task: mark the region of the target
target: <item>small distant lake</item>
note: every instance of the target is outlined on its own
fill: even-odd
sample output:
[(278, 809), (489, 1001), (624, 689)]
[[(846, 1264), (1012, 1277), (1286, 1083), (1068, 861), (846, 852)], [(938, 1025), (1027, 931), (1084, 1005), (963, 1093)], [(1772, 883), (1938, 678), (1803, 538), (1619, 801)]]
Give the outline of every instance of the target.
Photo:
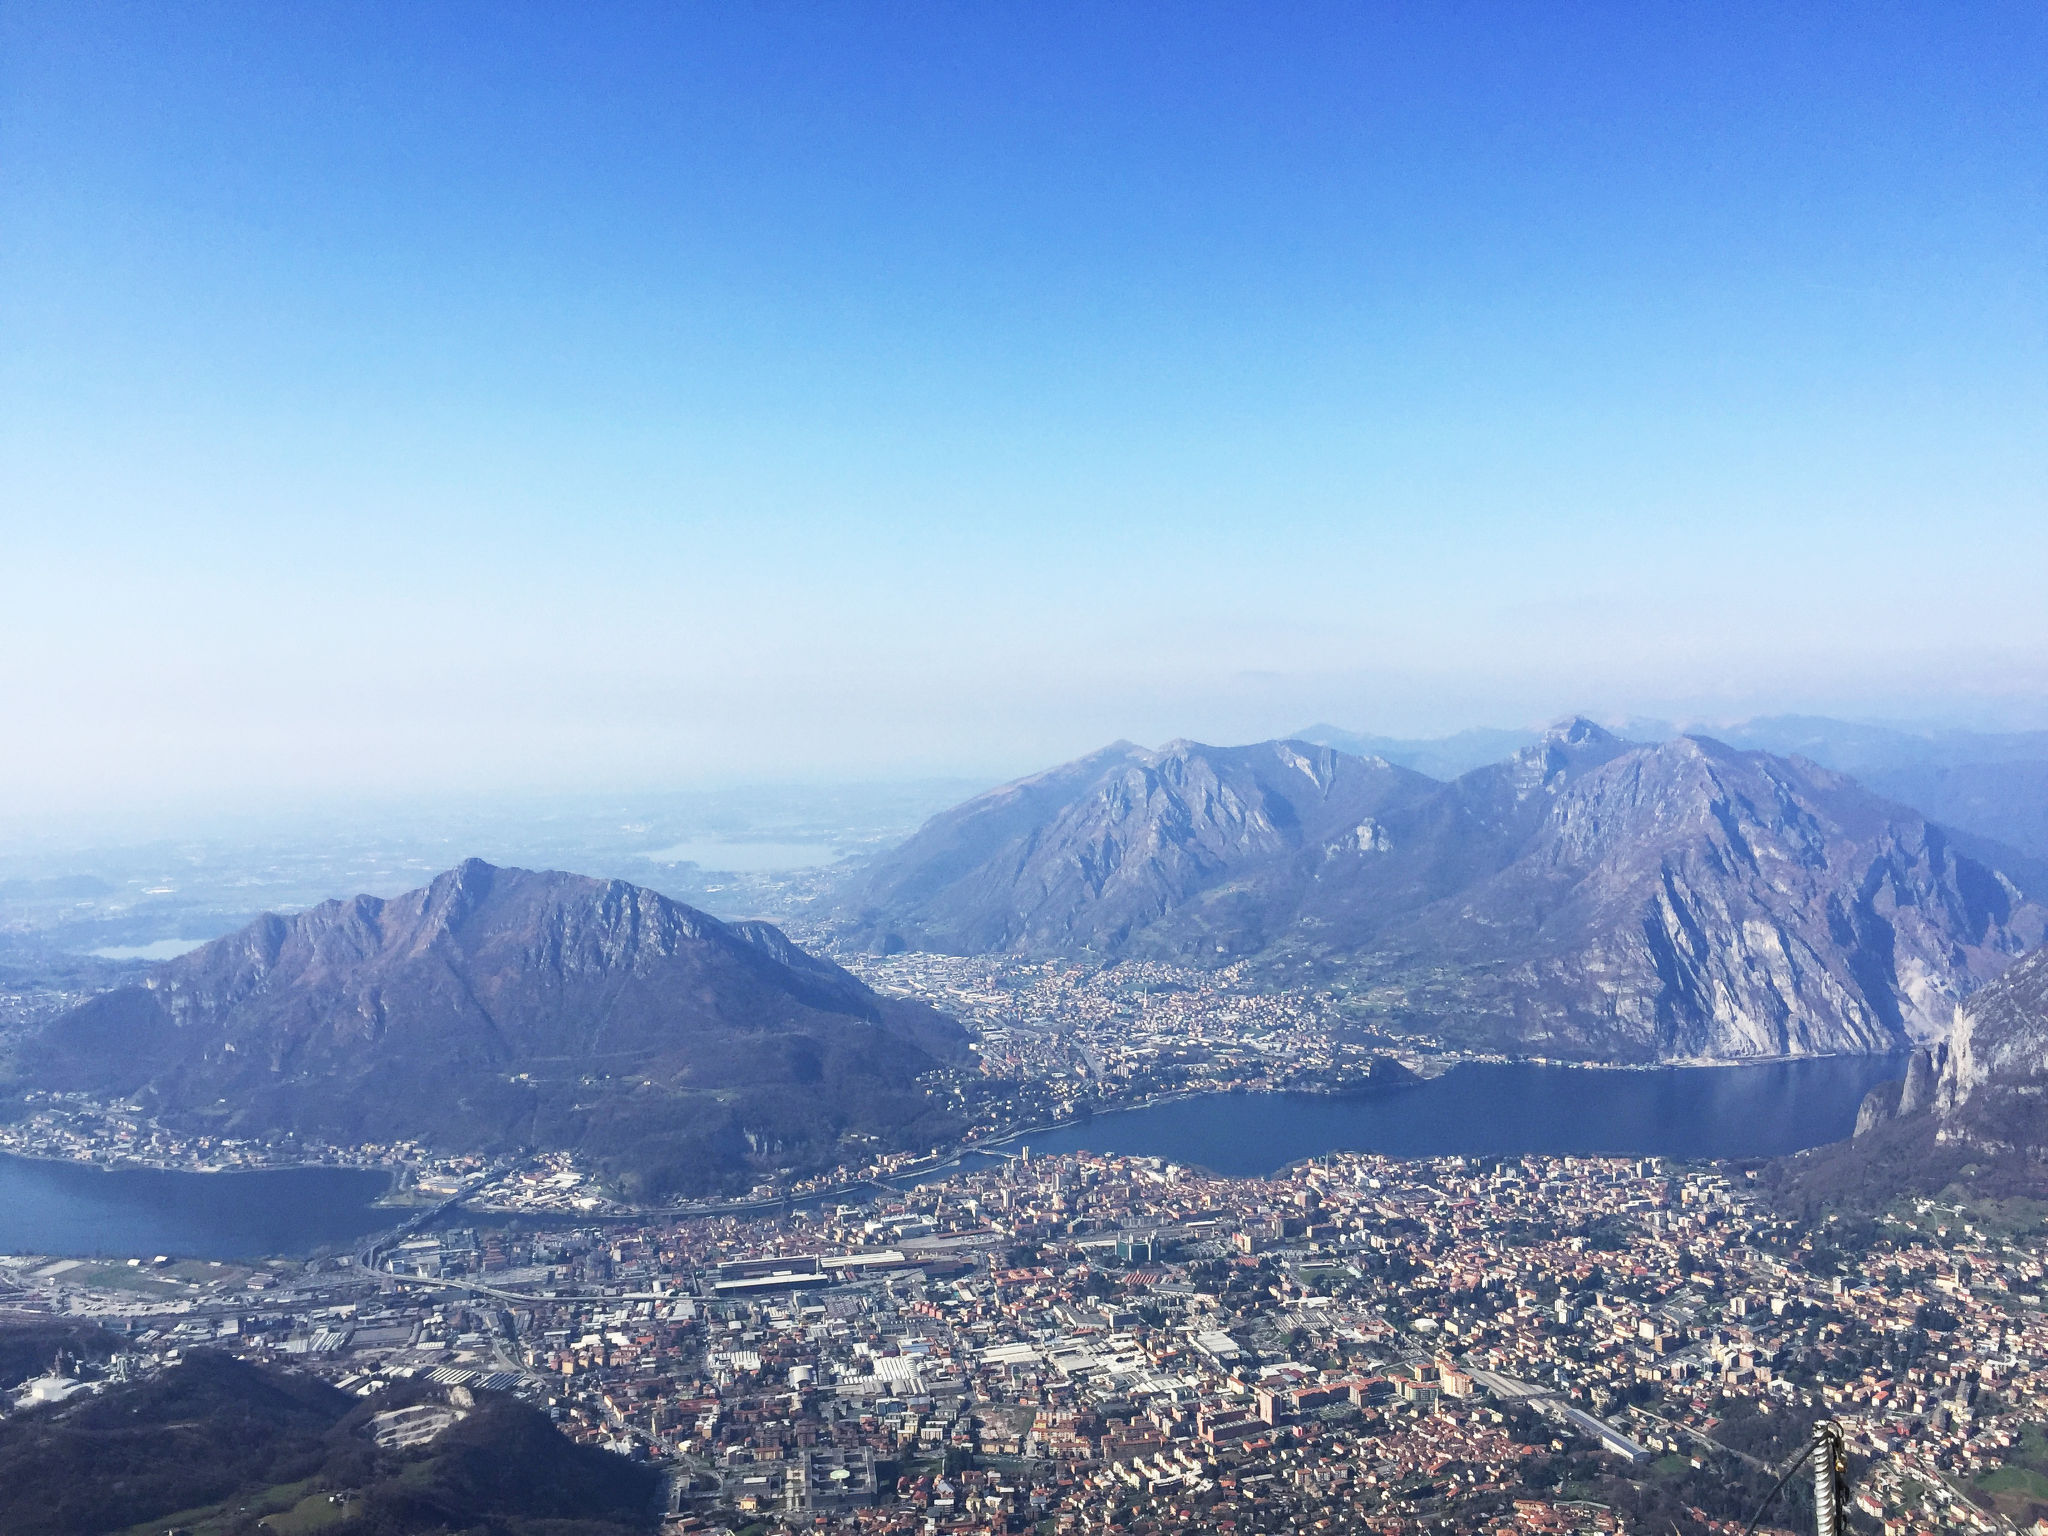
[(692, 864), (706, 871), (733, 873), (767, 873), (823, 866), (834, 862), (841, 856), (838, 848), (825, 844), (764, 841), (686, 841), (640, 855), (652, 863), (671, 865)]
[(1212, 1094), (1098, 1115), (1092, 1120), (1018, 1138), (1036, 1153), (1095, 1152), (1167, 1158), (1233, 1177), (1262, 1176), (1302, 1159), (1335, 1151), (1360, 1151), (1399, 1157), (1546, 1154), (1652, 1156), (1697, 1159), (1782, 1155), (1851, 1136), (1858, 1106), (1871, 1087), (1904, 1074), (1902, 1057), (1838, 1057), (1726, 1067), (1675, 1067), (1639, 1071), (1522, 1064), (1467, 1063), (1432, 1081), (1348, 1096)]
[(134, 1168), (107, 1170), (84, 1165), (0, 1155), (0, 1252), (123, 1257), (169, 1256), (234, 1259), (305, 1255), (323, 1248), (345, 1248), (361, 1237), (397, 1223), (402, 1213), (372, 1204), (389, 1189), (389, 1176), (369, 1169), (312, 1168), (203, 1173)]
[(95, 957), (110, 960), (160, 962), (178, 957), (199, 947), (207, 940), (174, 938), (158, 940), (139, 945), (100, 947), (89, 952)]

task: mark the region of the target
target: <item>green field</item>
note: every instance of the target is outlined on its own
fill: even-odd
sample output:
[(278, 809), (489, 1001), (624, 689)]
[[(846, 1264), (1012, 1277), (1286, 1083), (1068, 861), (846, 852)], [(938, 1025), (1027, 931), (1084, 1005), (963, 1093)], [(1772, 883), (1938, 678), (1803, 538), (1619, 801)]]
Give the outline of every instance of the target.
[(2023, 1430), (2020, 1442), (2011, 1452), (2004, 1464), (1976, 1478), (1973, 1486), (1992, 1501), (2002, 1514), (2024, 1523), (2032, 1520), (2048, 1503), (2048, 1440), (2040, 1426), (2029, 1425)]
[(266, 1518), (261, 1523), (263, 1527), (279, 1536), (301, 1536), (337, 1525), (350, 1518), (349, 1507), (337, 1503), (326, 1493), (315, 1493), (301, 1500), (289, 1510)]
[(2048, 1501), (2048, 1477), (2029, 1468), (2015, 1465), (2005, 1465), (1977, 1479), (1977, 1486), (1991, 1493), (2015, 1493), (2033, 1499)]
[(328, 1504), (334, 1515), (315, 1524), (279, 1524), (284, 1520), (298, 1520), (300, 1511), (316, 1501), (326, 1506), (326, 1495), (311, 1493), (311, 1480), (267, 1487), (248, 1493), (239, 1493), (219, 1503), (158, 1517), (126, 1529), (120, 1536), (161, 1536), (168, 1529), (186, 1529), (194, 1536), (221, 1536), (232, 1522), (249, 1513), (268, 1514), (264, 1524), (282, 1536), (297, 1536), (297, 1532), (314, 1530), (343, 1518), (343, 1510)]

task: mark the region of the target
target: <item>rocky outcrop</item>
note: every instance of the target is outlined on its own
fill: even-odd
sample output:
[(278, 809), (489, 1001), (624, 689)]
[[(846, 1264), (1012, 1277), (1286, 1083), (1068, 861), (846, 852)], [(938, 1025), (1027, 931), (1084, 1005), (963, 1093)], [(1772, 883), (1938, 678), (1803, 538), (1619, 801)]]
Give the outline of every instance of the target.
[(1944, 1044), (1915, 1050), (1910, 1059), (1906, 1078), (1878, 1085), (1870, 1091), (1859, 1106), (1854, 1135), (1864, 1136), (1889, 1123), (1927, 1113), (1935, 1107), (1940, 1076), (1945, 1066), (1948, 1048)]
[(1959, 1010), (1947, 1060), (1934, 1096), (1944, 1139), (1974, 1143), (1992, 1150), (2048, 1154), (2048, 947), (2027, 955), (1998, 980), (1975, 995)]
[(1764, 1186), (1782, 1212), (1812, 1223), (1825, 1212), (1852, 1209), (1878, 1215), (1907, 1195), (1944, 1200), (2048, 1199), (2048, 948), (2036, 948), (1962, 1003), (1950, 1043), (1916, 1052), (1906, 1079), (1874, 1088), (1861, 1107), (1853, 1138), (1776, 1161), (1762, 1172)]
[(1373, 760), (1290, 742), (1223, 750), (1182, 743), (1152, 754), (1125, 745), (967, 803), (874, 864), (843, 893), (833, 918), (840, 935), (880, 948), (1158, 958), (1189, 965), (1248, 959), (1274, 977), (1323, 983), (1368, 1015), (1467, 1044), (1621, 1059), (1720, 1058), (1899, 1049), (1942, 1039), (1959, 1002), (2041, 938), (2048, 914), (2010, 877), (1923, 818), (1817, 766), (1689, 737), (1641, 746), (1574, 719), (1507, 760), (1441, 784)]
[(412, 893), (329, 902), (292, 917), (270, 916), (154, 970), (145, 983), (102, 994), (57, 1020), (19, 1050), (11, 1070), (17, 1085), (139, 1098), (163, 1117), (230, 1135), (293, 1132), (343, 1142), (413, 1139), (448, 1148), (577, 1147), (656, 1185), (694, 1188), (738, 1172), (748, 1153), (789, 1164), (826, 1156), (844, 1131), (891, 1139), (930, 1112), (915, 1079), (962, 1048), (958, 1025), (920, 1004), (878, 996), (843, 969), (805, 953), (769, 924), (727, 924), (640, 887), (558, 873), (500, 869), (473, 859)]
[(1897, 1108), (1897, 1115), (1904, 1117), (1926, 1112), (1934, 1107), (1939, 1075), (1945, 1067), (1948, 1046), (1944, 1044), (1914, 1051)]
[(1904, 1086), (1903, 1080), (1896, 1079), (1877, 1085), (1868, 1092), (1860, 1103), (1853, 1133), (1854, 1137), (1864, 1137), (1897, 1119), (1901, 1092)]

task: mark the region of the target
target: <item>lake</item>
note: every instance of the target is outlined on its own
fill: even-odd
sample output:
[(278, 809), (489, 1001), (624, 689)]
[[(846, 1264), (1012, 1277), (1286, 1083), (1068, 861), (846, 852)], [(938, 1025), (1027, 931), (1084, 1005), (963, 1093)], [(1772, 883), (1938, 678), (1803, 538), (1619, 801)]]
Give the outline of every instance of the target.
[(1310, 1156), (1342, 1150), (1410, 1157), (1457, 1155), (1610, 1154), (1692, 1159), (1781, 1155), (1850, 1136), (1861, 1099), (1876, 1083), (1904, 1076), (1904, 1057), (1838, 1057), (1726, 1067), (1675, 1067), (1646, 1070), (1596, 1069), (1517, 1063), (1467, 1063), (1441, 1077), (1400, 1088), (1344, 1096), (1212, 1094), (1097, 1115), (1092, 1121), (1018, 1138), (1038, 1155), (1079, 1150), (1166, 1158), (1234, 1177), (1264, 1175)]
[(358, 1238), (397, 1223), (403, 1213), (373, 1204), (390, 1187), (388, 1174), (361, 1169), (307, 1168), (216, 1173), (102, 1168), (0, 1155), (0, 1252), (88, 1256), (153, 1256), (247, 1259), (348, 1247)]
[[(1041, 1155), (1084, 1150), (1166, 1158), (1238, 1177), (1263, 1175), (1309, 1156), (1344, 1149), (1403, 1157), (1569, 1153), (1703, 1158), (1777, 1155), (1849, 1136), (1862, 1095), (1879, 1082), (1904, 1075), (1903, 1057), (1844, 1057), (1745, 1066), (1618, 1070), (1511, 1064), (1466, 1064), (1437, 1079), (1355, 1096), (1212, 1094), (1124, 1111), (1017, 1138)], [(108, 1170), (0, 1155), (0, 1252), (87, 1256), (180, 1256), (229, 1259), (301, 1254), (343, 1246), (395, 1223), (402, 1213), (372, 1204), (388, 1187), (387, 1175), (367, 1170), (316, 1168), (209, 1174), (140, 1169)]]

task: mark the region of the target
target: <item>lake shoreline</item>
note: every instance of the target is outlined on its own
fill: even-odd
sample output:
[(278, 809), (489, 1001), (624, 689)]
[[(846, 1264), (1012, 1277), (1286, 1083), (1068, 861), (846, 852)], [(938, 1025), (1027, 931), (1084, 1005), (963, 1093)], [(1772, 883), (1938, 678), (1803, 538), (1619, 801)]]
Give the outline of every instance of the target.
[[(1223, 1091), (1162, 1097), (1142, 1106), (1105, 1106), (1090, 1117), (1031, 1132), (1033, 1152), (1056, 1156), (1078, 1150), (1165, 1158), (1231, 1177), (1263, 1177), (1312, 1157), (1343, 1150), (1405, 1160), (1449, 1156), (1512, 1157), (1526, 1155), (1652, 1156), (1701, 1161), (1780, 1156), (1849, 1137), (1858, 1104), (1871, 1086), (1898, 1077), (1904, 1057), (1842, 1054), (1726, 1063), (1668, 1063), (1628, 1068), (1550, 1061), (1475, 1062), (1384, 1092), (1353, 1094), (1293, 1090), (1253, 1093)], [(1590, 1103), (1579, 1087), (1588, 1071), (1606, 1075), (1608, 1090)], [(1298, 1113), (1274, 1115), (1274, 1100), (1286, 1100)]]
[[(1325, 1100), (1371, 1098), (1439, 1081), (1464, 1068), (1489, 1066), (1524, 1067), (1618, 1074), (1783, 1067), (1822, 1062), (1905, 1061), (1909, 1050), (1886, 1053), (1807, 1053), (1766, 1057), (1686, 1058), (1630, 1063), (1561, 1058), (1445, 1054), (1425, 1058), (1421, 1067), (1401, 1063), (1410, 1076), (1406, 1081), (1318, 1087), (1252, 1087), (1197, 1088), (1105, 1101), (1088, 1116), (1037, 1122), (915, 1160), (939, 1159), (932, 1169), (910, 1167), (865, 1178), (848, 1173), (835, 1183), (848, 1189), (936, 1170), (958, 1156), (1008, 1147), (1028, 1136), (1060, 1132), (1104, 1118), (1207, 1097)], [(226, 1166), (122, 1156), (65, 1157), (13, 1149), (0, 1142), (0, 1156), (59, 1167), (91, 1168), (110, 1173), (145, 1170), (203, 1176), (325, 1170), (386, 1173), (395, 1189), (411, 1163), (402, 1160), (386, 1164), (337, 1162), (317, 1158)], [(821, 1190), (802, 1194), (765, 1197), (753, 1204), (817, 1198)], [(398, 1212), (434, 1202), (394, 1202), (387, 1198), (379, 1202)], [(673, 1207), (636, 1207), (634, 1213), (658, 1214)]]
[[(573, 1213), (456, 1205), (465, 1218), (543, 1224), (676, 1220), (849, 1198), (950, 1178), (957, 1170), (1012, 1156), (1020, 1144), (1045, 1157), (1082, 1151), (1159, 1158), (1234, 1178), (1263, 1178), (1310, 1158), (1346, 1150), (1408, 1161), (1450, 1156), (1660, 1157), (1683, 1161), (1782, 1155), (1850, 1135), (1857, 1106), (1871, 1085), (1897, 1077), (1900, 1057), (1803, 1057), (1712, 1068), (1670, 1063), (1658, 1071), (1533, 1062), (1464, 1062), (1440, 1075), (1348, 1091), (1182, 1092), (1099, 1109), (1089, 1117), (1011, 1130), (876, 1177), (834, 1181), (828, 1190), (756, 1200)], [(213, 1173), (0, 1153), (0, 1251), (61, 1255), (174, 1253), (214, 1258), (302, 1254), (349, 1244), (403, 1222), (408, 1208), (385, 1203), (394, 1182), (393, 1169), (333, 1163), (226, 1169)]]
[(304, 1256), (349, 1248), (364, 1237), (394, 1227), (406, 1219), (404, 1209), (381, 1203), (395, 1182), (386, 1170), (331, 1165), (291, 1168), (233, 1169), (212, 1173), (37, 1158), (0, 1153), (0, 1252), (73, 1258), (173, 1256), (222, 1260)]

